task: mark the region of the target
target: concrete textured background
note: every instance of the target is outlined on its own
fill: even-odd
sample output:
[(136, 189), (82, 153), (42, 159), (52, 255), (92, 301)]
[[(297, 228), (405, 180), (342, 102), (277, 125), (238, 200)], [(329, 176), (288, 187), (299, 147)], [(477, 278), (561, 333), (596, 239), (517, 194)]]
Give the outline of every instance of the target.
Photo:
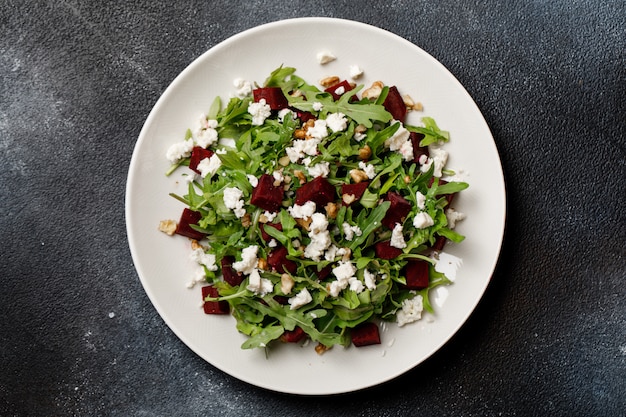
[[(569, 0), (499, 1), (222, 1), (149, 1), (113, 2), (0, 0), (0, 360), (0, 416), (52, 415), (179, 416), (341, 416), (510, 416), (519, 415), (618, 416), (626, 411), (626, 215), (626, 2)], [(146, 297), (132, 264), (124, 225), (124, 196), (127, 171), (136, 138), (154, 103), (176, 75), (205, 50), (234, 34), (262, 23), (302, 16), (327, 16), (357, 20), (387, 29), (411, 41), (437, 58), (460, 80), (478, 104), (492, 130), (503, 164), (507, 184), (508, 222), (502, 253), (490, 286), (474, 314), (454, 338), (426, 362), (389, 383), (357, 393), (321, 398), (282, 395), (256, 388), (222, 373), (195, 355), (168, 329)]]

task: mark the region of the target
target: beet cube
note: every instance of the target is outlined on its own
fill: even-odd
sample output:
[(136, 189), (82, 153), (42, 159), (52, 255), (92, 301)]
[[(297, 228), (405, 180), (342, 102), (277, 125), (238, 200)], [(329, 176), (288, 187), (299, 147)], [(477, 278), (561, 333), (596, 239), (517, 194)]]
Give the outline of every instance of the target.
[(431, 247), (433, 250), (438, 251), (442, 251), (448, 239), (443, 236), (437, 236), (435, 242)]
[(203, 148), (199, 146), (195, 146), (192, 151), (189, 164), (189, 168), (198, 174), (202, 173), (197, 169), (198, 164), (205, 158), (210, 158), (214, 153), (213, 151)]
[(399, 256), (403, 253), (401, 249), (394, 247), (390, 245), (390, 241), (382, 241), (375, 244), (374, 249), (377, 257), (381, 259), (393, 259)]
[(253, 97), (255, 102), (259, 102), (261, 99), (265, 99), (266, 103), (270, 106), (271, 110), (280, 110), (289, 106), (288, 101), (280, 87), (261, 87), (263, 88), (253, 89)]
[(339, 83), (329, 87), (324, 90), (326, 92), (330, 93), (332, 96), (334, 100), (338, 100), (344, 93), (349, 91), (353, 89), (353, 88), (347, 80), (344, 80)]
[(426, 261), (422, 260), (409, 260), (405, 268), (406, 288), (412, 290), (420, 290), (428, 287), (429, 283), (429, 275), (430, 263)]
[[(341, 190), (342, 196), (346, 194), (349, 195), (354, 195), (355, 198), (356, 199), (349, 204), (350, 205), (359, 200), (362, 196), (369, 185), (369, 181), (363, 181), (363, 182), (351, 184), (342, 184)], [(346, 206), (345, 202), (342, 203)]]
[[(229, 309), (229, 305), (227, 301), (204, 301), (203, 310), (207, 314), (228, 314), (230, 310)], [(205, 300), (206, 297), (219, 297), (219, 293), (217, 289), (213, 286), (203, 286), (202, 289), (202, 299)]]
[[(289, 297), (277, 295), (273, 297), (274, 300), (281, 305), (287, 305), (288, 303)], [(267, 303), (263, 300), (261, 300), (263, 304), (267, 305)]]
[(235, 258), (231, 256), (224, 256), (221, 261), (221, 269), (224, 280), (226, 282), (232, 286), (238, 286), (243, 280), (242, 274), (236, 271), (232, 268), (232, 264), (235, 262)]
[(288, 252), (287, 248), (283, 246), (279, 246), (270, 252), (268, 256), (267, 263), (275, 270), (279, 273), (285, 273), (287, 272), (293, 274), (297, 271), (297, 264), (293, 261), (287, 258)]
[(291, 109), (296, 112), (297, 117), (302, 123), (306, 123), (309, 120), (316, 119), (315, 115), (309, 112), (297, 110), (298, 109)]
[(251, 204), (270, 212), (277, 212), (282, 203), (284, 193), (284, 189), (281, 185), (277, 186), (274, 186), (275, 179), (272, 175), (264, 174), (259, 178), (257, 186), (253, 190), (251, 198)]
[(352, 329), (350, 333), (352, 342), (356, 347), (359, 347), (377, 344), (381, 343), (378, 326), (372, 322), (366, 322), (359, 325)]
[(199, 240), (203, 239), (207, 235), (191, 228), (191, 225), (197, 225), (202, 217), (202, 213), (185, 208), (182, 213), (175, 232), (177, 234), (188, 237), (192, 239)]
[(317, 277), (319, 281), (321, 281), (328, 277), (331, 273), (332, 271), (332, 267), (331, 265), (327, 265), (327, 266), (323, 268), (320, 270), (318, 270), (317, 266), (313, 266), (309, 267), (309, 270), (313, 272)]
[(273, 238), (265, 231), (265, 227), (272, 227), (282, 232), (283, 228), (281, 223), (267, 223), (265, 224), (261, 224), (260, 227), (262, 239), (266, 242), (270, 242)]
[(385, 199), (390, 202), (390, 206), (385, 216), (382, 220), (381, 223), (390, 229), (394, 228), (396, 223), (402, 224), (411, 209), (411, 204), (403, 197), (399, 194), (395, 192), (390, 192), (386, 194)]
[(419, 160), (422, 155), (426, 155), (426, 157), (429, 157), (429, 151), (427, 146), (420, 147), (419, 143), (425, 136), (424, 134), (416, 132), (410, 132), (410, 139), (412, 143), (414, 159), (413, 160), (414, 163), (419, 163)]
[(323, 206), (330, 202), (334, 201), (336, 197), (336, 190), (334, 186), (330, 184), (326, 178), (319, 176), (314, 179), (306, 183), (296, 190), (296, 195), (295, 204), (302, 205), (309, 201), (315, 202), (318, 208)]
[(296, 343), (302, 340), (306, 335), (306, 333), (299, 327), (295, 327), (294, 330), (290, 331), (286, 331), (280, 336), (280, 340), (283, 342), (288, 343)]
[(396, 86), (391, 86), (389, 89), (388, 94), (383, 103), (383, 105), (388, 112), (392, 115), (394, 119), (403, 122), (406, 116), (406, 106), (402, 97), (398, 91)]

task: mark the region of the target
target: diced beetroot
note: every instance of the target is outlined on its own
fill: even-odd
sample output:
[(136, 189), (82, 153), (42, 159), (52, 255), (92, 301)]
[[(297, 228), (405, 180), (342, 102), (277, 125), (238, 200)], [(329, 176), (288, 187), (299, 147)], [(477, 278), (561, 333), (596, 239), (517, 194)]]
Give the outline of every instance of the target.
[(402, 97), (398, 91), (396, 86), (391, 86), (389, 89), (388, 94), (383, 103), (384, 108), (391, 113), (394, 119), (403, 122), (406, 116), (406, 106)]
[(421, 147), (419, 145), (420, 141), (426, 136), (424, 134), (416, 132), (410, 132), (410, 139), (412, 143), (414, 159), (413, 160), (414, 163), (419, 163), (419, 160), (422, 155), (426, 155), (426, 157), (429, 157), (429, 151), (427, 146)]
[[(227, 301), (205, 301), (203, 306), (205, 314), (228, 314), (230, 310), (229, 309), (229, 305)], [(204, 301), (206, 297), (219, 297), (219, 293), (217, 289), (213, 286), (203, 286), (202, 289), (202, 298)]]
[(374, 249), (377, 257), (383, 259), (393, 259), (399, 256), (403, 253), (401, 249), (391, 246), (390, 241), (382, 241), (375, 244)]
[(254, 89), (253, 92), (254, 101), (258, 103), (261, 99), (265, 99), (266, 103), (270, 106), (271, 110), (280, 110), (289, 106), (288, 101), (280, 87), (261, 87), (263, 88)]
[(312, 119), (316, 119), (315, 115), (309, 112), (297, 110), (298, 109), (292, 109), (296, 114), (302, 123), (306, 123), (307, 121)]
[[(355, 200), (348, 205), (350, 205), (356, 202), (360, 199), (370, 183), (367, 181), (363, 181), (363, 182), (351, 184), (342, 184), (341, 190), (342, 196), (345, 194), (350, 195), (355, 195)], [(342, 203), (346, 206), (345, 202)]]
[(231, 256), (224, 256), (221, 261), (221, 269), (224, 280), (226, 282), (232, 286), (236, 286), (240, 284), (243, 280), (243, 276), (232, 268), (232, 264), (235, 262), (235, 258)]
[(381, 223), (390, 229), (393, 229), (397, 223), (402, 224), (411, 209), (411, 204), (403, 197), (399, 194), (395, 192), (388, 192), (384, 198), (391, 203), (389, 208), (385, 216), (382, 220)]
[(309, 201), (312, 201), (316, 203), (317, 207), (321, 207), (335, 200), (336, 196), (336, 190), (334, 186), (330, 184), (326, 178), (319, 176), (314, 179), (306, 183), (296, 190), (296, 195), (295, 204), (302, 205)]
[(331, 273), (332, 271), (332, 267), (331, 265), (327, 265), (327, 266), (318, 271), (317, 266), (313, 266), (309, 267), (312, 272), (315, 273), (319, 281), (321, 281), (328, 277)]
[[(453, 200), (457, 193), (452, 193), (450, 194), (446, 194), (445, 197), (449, 205), (451, 204)], [(433, 185), (435, 177), (432, 177), (429, 181), (428, 186), (429, 188)], [(439, 180), (438, 185), (440, 186), (448, 183), (447, 181), (440, 179)], [(440, 198), (445, 195), (437, 195), (436, 198)]]
[(302, 340), (306, 335), (306, 333), (301, 328), (296, 326), (293, 331), (286, 331), (280, 336), (280, 340), (283, 342), (288, 343), (296, 343)]
[(430, 266), (429, 262), (422, 260), (417, 260), (409, 260), (405, 268), (406, 288), (412, 290), (420, 290), (426, 288), (429, 284), (429, 272)]
[[(276, 301), (276, 302), (282, 305), (287, 305), (288, 303), (289, 297), (277, 295), (272, 298)], [(266, 304), (262, 299), (261, 301), (265, 304)]]
[[(338, 100), (344, 93), (349, 91), (353, 89), (353, 88), (347, 80), (344, 80), (339, 83), (329, 87), (323, 91), (327, 92), (331, 94), (334, 100)], [(339, 94), (337, 91), (339, 88)], [(343, 91), (340, 89), (343, 88)]]
[(201, 240), (207, 235), (197, 231), (192, 228), (191, 229), (191, 225), (197, 225), (200, 220), (202, 216), (200, 212), (194, 211), (188, 208), (185, 208), (182, 213), (175, 232), (177, 234), (191, 238), (197, 240)]
[(431, 248), (436, 251), (442, 251), (448, 239), (443, 236), (437, 236), (435, 242), (432, 246)]
[(287, 248), (283, 246), (279, 246), (271, 251), (268, 256), (267, 263), (275, 270), (279, 273), (283, 273), (288, 272), (292, 274), (296, 272), (297, 268), (297, 264), (293, 261), (287, 258), (288, 252)]
[(277, 212), (282, 203), (284, 193), (284, 189), (281, 185), (277, 186), (274, 186), (275, 179), (272, 175), (264, 174), (259, 178), (257, 186), (253, 190), (251, 198), (251, 204), (270, 212)]
[(378, 326), (372, 322), (366, 322), (356, 326), (356, 327), (352, 329), (350, 333), (352, 342), (356, 347), (359, 347), (377, 344), (381, 343)]
[(260, 227), (262, 238), (265, 242), (270, 242), (273, 238), (265, 231), (265, 227), (272, 227), (282, 232), (283, 228), (281, 223), (267, 223), (265, 224), (261, 224)]
[(198, 174), (202, 173), (197, 169), (198, 164), (204, 159), (209, 158), (215, 153), (209, 149), (205, 149), (199, 146), (195, 146), (192, 150), (190, 159), (189, 168)]

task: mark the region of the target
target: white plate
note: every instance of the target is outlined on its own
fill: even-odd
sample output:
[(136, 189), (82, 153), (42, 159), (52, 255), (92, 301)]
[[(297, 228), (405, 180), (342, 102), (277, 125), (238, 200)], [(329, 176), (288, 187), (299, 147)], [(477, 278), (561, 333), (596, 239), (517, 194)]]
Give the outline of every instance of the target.
[[(460, 83), (435, 59), (413, 44), (387, 31), (357, 22), (326, 18), (304, 18), (276, 22), (251, 29), (230, 38), (204, 53), (178, 76), (159, 99), (142, 129), (131, 160), (126, 192), (126, 214), (129, 243), (136, 269), (147, 294), (164, 321), (186, 345), (211, 364), (234, 377), (255, 385), (280, 392), (311, 395), (343, 393), (369, 387), (389, 380), (413, 368), (434, 353), (458, 330), (474, 309), (488, 284), (498, 257), (503, 236), (505, 212), (505, 190), (500, 160), (490, 131), (478, 108)], [(357, 64), (366, 72), (359, 82), (368, 85), (378, 79), (395, 86), (424, 104), (424, 113), (410, 113), (407, 122), (416, 124), (422, 114), (434, 117), (440, 127), (451, 132), (449, 168), (465, 170), (470, 188), (462, 193), (455, 206), (469, 216), (457, 228), (468, 237), (462, 244), (447, 248), (448, 252), (464, 260), (454, 284), (448, 288), (447, 297), (434, 317), (400, 328), (390, 323), (382, 333), (382, 345), (359, 348), (334, 348), (320, 356), (310, 346), (284, 345), (272, 350), (267, 358), (264, 350), (243, 350), (239, 348), (245, 337), (236, 332), (234, 319), (229, 316), (209, 316), (202, 313), (200, 288), (188, 289), (186, 285), (195, 267), (189, 259), (189, 242), (181, 237), (170, 238), (156, 230), (160, 219), (177, 219), (184, 206), (167, 194), (173, 191), (184, 195), (186, 186), (177, 172), (167, 179), (164, 174), (169, 166), (165, 153), (170, 144), (183, 138), (187, 128), (195, 125), (201, 112), (207, 111), (216, 94), (226, 99), (234, 93), (233, 80), (239, 77), (261, 84), (272, 70), (281, 65), (297, 67), (297, 74), (312, 83), (330, 74), (348, 79), (350, 66)], [(321, 51), (331, 51), (338, 59), (322, 67), (315, 56)]]

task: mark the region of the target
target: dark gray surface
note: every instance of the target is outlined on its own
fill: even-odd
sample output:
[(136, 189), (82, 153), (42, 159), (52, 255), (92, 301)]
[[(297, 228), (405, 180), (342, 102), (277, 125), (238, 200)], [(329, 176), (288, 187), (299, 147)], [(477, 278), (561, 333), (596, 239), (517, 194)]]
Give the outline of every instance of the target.
[[(618, 416), (626, 409), (625, 209), (626, 173), (626, 1), (359, 1), (258, 1), (180, 2), (144, 1), (111, 3), (66, 1), (20, 2), (0, 1), (0, 230), (2, 243), (0, 293), (0, 415), (233, 416), (265, 415), (336, 416), (436, 416), (517, 415)], [(490, 125), (503, 162), (508, 192), (507, 232), (499, 265), (483, 300), (461, 331), (431, 359), (394, 381), (362, 392), (326, 398), (302, 398), (264, 391), (225, 375), (195, 355), (168, 329), (146, 297), (134, 269), (127, 244), (124, 219), (124, 197), (127, 169), (137, 136), (152, 106), (174, 77), (205, 50), (241, 30), (279, 19), (314, 15), (347, 18), (379, 26), (407, 38), (440, 60), (468, 88)]]

